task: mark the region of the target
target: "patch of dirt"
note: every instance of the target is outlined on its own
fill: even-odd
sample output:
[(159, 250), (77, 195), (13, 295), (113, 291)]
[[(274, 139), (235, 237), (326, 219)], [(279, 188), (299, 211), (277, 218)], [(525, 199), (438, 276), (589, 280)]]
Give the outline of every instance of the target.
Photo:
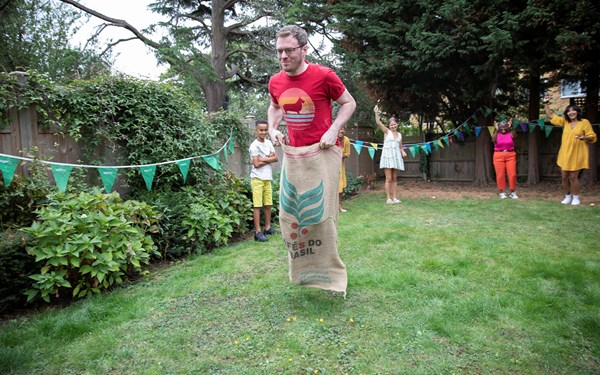
[[(466, 196), (477, 198), (497, 198), (498, 192), (495, 183), (482, 186), (471, 182), (440, 182), (432, 181), (428, 182), (421, 179), (400, 179), (398, 183), (398, 194), (400, 199), (435, 197), (438, 199), (460, 199)], [(562, 190), (560, 180), (555, 181), (543, 181), (538, 184), (533, 184), (517, 183), (517, 187), (516, 192), (521, 200), (532, 199), (539, 199), (560, 202), (564, 197)], [(600, 205), (600, 184), (582, 183), (580, 196), (583, 205)], [(374, 193), (385, 194), (384, 189), (384, 181), (378, 181), (369, 192)], [(367, 192), (363, 190), (361, 193)]]

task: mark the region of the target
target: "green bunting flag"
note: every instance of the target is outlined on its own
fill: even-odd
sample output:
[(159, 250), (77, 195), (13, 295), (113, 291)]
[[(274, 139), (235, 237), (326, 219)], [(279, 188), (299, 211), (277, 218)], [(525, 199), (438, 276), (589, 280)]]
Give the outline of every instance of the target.
[(444, 136), (443, 139), (443, 140), (446, 144), (447, 145), (451, 144), (450, 143), (449, 137), (448, 136)]
[(368, 147), (368, 151), (371, 158), (372, 159), (374, 159), (375, 152), (375, 148), (371, 147)]
[(532, 123), (528, 124), (529, 130), (530, 133), (534, 131), (536, 127), (536, 124), (530, 124)]
[(544, 126), (545, 133), (547, 138), (548, 138), (552, 130), (552, 126)]
[(214, 169), (217, 170), (221, 170), (220, 164), (218, 158), (217, 158), (213, 155), (207, 155), (209, 156), (205, 156), (201, 157)]
[(19, 160), (15, 158), (11, 158), (3, 156), (0, 156), (0, 170), (2, 173), (4, 183), (4, 187), (7, 188), (11, 183), (13, 179), (16, 168), (19, 162)]
[(544, 120), (542, 119), (537, 119), (536, 121), (537, 123), (540, 127), (541, 129), (544, 125)]
[(108, 195), (111, 191), (117, 176), (118, 169), (116, 168), (97, 168), (99, 169), (99, 173), (103, 183), (106, 192)]
[(68, 182), (73, 166), (62, 165), (56, 164), (51, 164), (51, 169), (57, 186), (60, 191), (64, 193), (66, 189)]
[(484, 115), (486, 118), (494, 111), (491, 108), (485, 107), (484, 110)]
[(434, 145), (436, 151), (437, 151), (439, 150), (439, 146), (438, 142), (432, 142)]
[(427, 147), (425, 145), (421, 145), (420, 147), (425, 153), (427, 156), (429, 153)]
[(408, 148), (413, 158), (415, 157), (416, 150), (416, 146), (413, 146)]
[(148, 165), (140, 167), (140, 171), (144, 180), (146, 184), (147, 190), (150, 191), (151, 189), (156, 170), (156, 165)]
[(191, 159), (186, 159), (184, 160), (180, 160), (176, 162), (183, 176), (183, 180), (185, 184), (187, 176), (189, 170), (190, 164)]
[(363, 141), (359, 141), (357, 140), (353, 145), (357, 154), (360, 155), (362, 148), (364, 142)]
[(519, 126), (520, 121), (516, 119), (513, 119), (512, 128), (515, 129)]
[(464, 128), (466, 133), (467, 133), (468, 136), (472, 136), (472, 133), (470, 128), (468, 124), (465, 124)]

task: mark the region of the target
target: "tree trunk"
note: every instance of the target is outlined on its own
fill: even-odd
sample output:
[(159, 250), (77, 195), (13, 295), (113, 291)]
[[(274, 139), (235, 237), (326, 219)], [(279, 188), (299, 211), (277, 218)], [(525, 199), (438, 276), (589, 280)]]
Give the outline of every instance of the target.
[[(600, 81), (598, 66), (594, 66), (588, 71), (586, 79), (586, 98), (584, 112), (587, 119), (593, 124), (598, 123), (599, 119), (598, 112)], [(589, 182), (594, 183), (598, 181), (597, 144), (591, 144), (589, 147), (589, 163), (590, 169), (585, 173), (589, 175)]]
[[(536, 126), (536, 129), (532, 132), (528, 132), (527, 141), (528, 139), (528, 154), (527, 183), (530, 184), (537, 184), (540, 182), (539, 167), (539, 133)], [(541, 89), (539, 72), (535, 69), (530, 72), (529, 85), (528, 121), (534, 121), (539, 119), (540, 107), (540, 89)]]
[[(491, 182), (495, 181), (493, 173), (493, 145), (489, 131), (481, 131), (478, 137), (476, 137), (475, 149), (475, 178), (474, 183), (478, 184), (481, 186), (489, 184)], [(482, 119), (485, 126), (491, 126), (489, 119)]]

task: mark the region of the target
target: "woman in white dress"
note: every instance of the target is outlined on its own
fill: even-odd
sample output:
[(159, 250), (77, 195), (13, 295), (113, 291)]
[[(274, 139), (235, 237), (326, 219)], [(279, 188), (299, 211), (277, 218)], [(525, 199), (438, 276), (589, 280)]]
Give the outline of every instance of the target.
[(404, 170), (404, 166), (403, 157), (406, 157), (407, 155), (402, 146), (402, 135), (397, 131), (398, 127), (398, 123), (396, 117), (391, 117), (389, 121), (389, 128), (384, 125), (380, 118), (381, 112), (377, 105), (374, 108), (376, 122), (378, 127), (384, 134), (384, 143), (380, 163), (380, 168), (384, 170), (386, 179), (385, 184), (385, 188), (387, 199), (386, 204), (396, 204), (401, 202), (397, 197), (397, 184), (398, 170)]

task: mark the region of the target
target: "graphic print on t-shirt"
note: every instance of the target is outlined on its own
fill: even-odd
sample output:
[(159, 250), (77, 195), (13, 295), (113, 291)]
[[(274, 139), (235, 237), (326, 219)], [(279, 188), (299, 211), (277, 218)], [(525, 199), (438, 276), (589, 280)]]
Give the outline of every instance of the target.
[(297, 88), (290, 88), (282, 93), (279, 99), (279, 104), (283, 111), (283, 113), (287, 127), (292, 130), (303, 130), (312, 123), (315, 115), (315, 107), (312, 100), (305, 91)]

